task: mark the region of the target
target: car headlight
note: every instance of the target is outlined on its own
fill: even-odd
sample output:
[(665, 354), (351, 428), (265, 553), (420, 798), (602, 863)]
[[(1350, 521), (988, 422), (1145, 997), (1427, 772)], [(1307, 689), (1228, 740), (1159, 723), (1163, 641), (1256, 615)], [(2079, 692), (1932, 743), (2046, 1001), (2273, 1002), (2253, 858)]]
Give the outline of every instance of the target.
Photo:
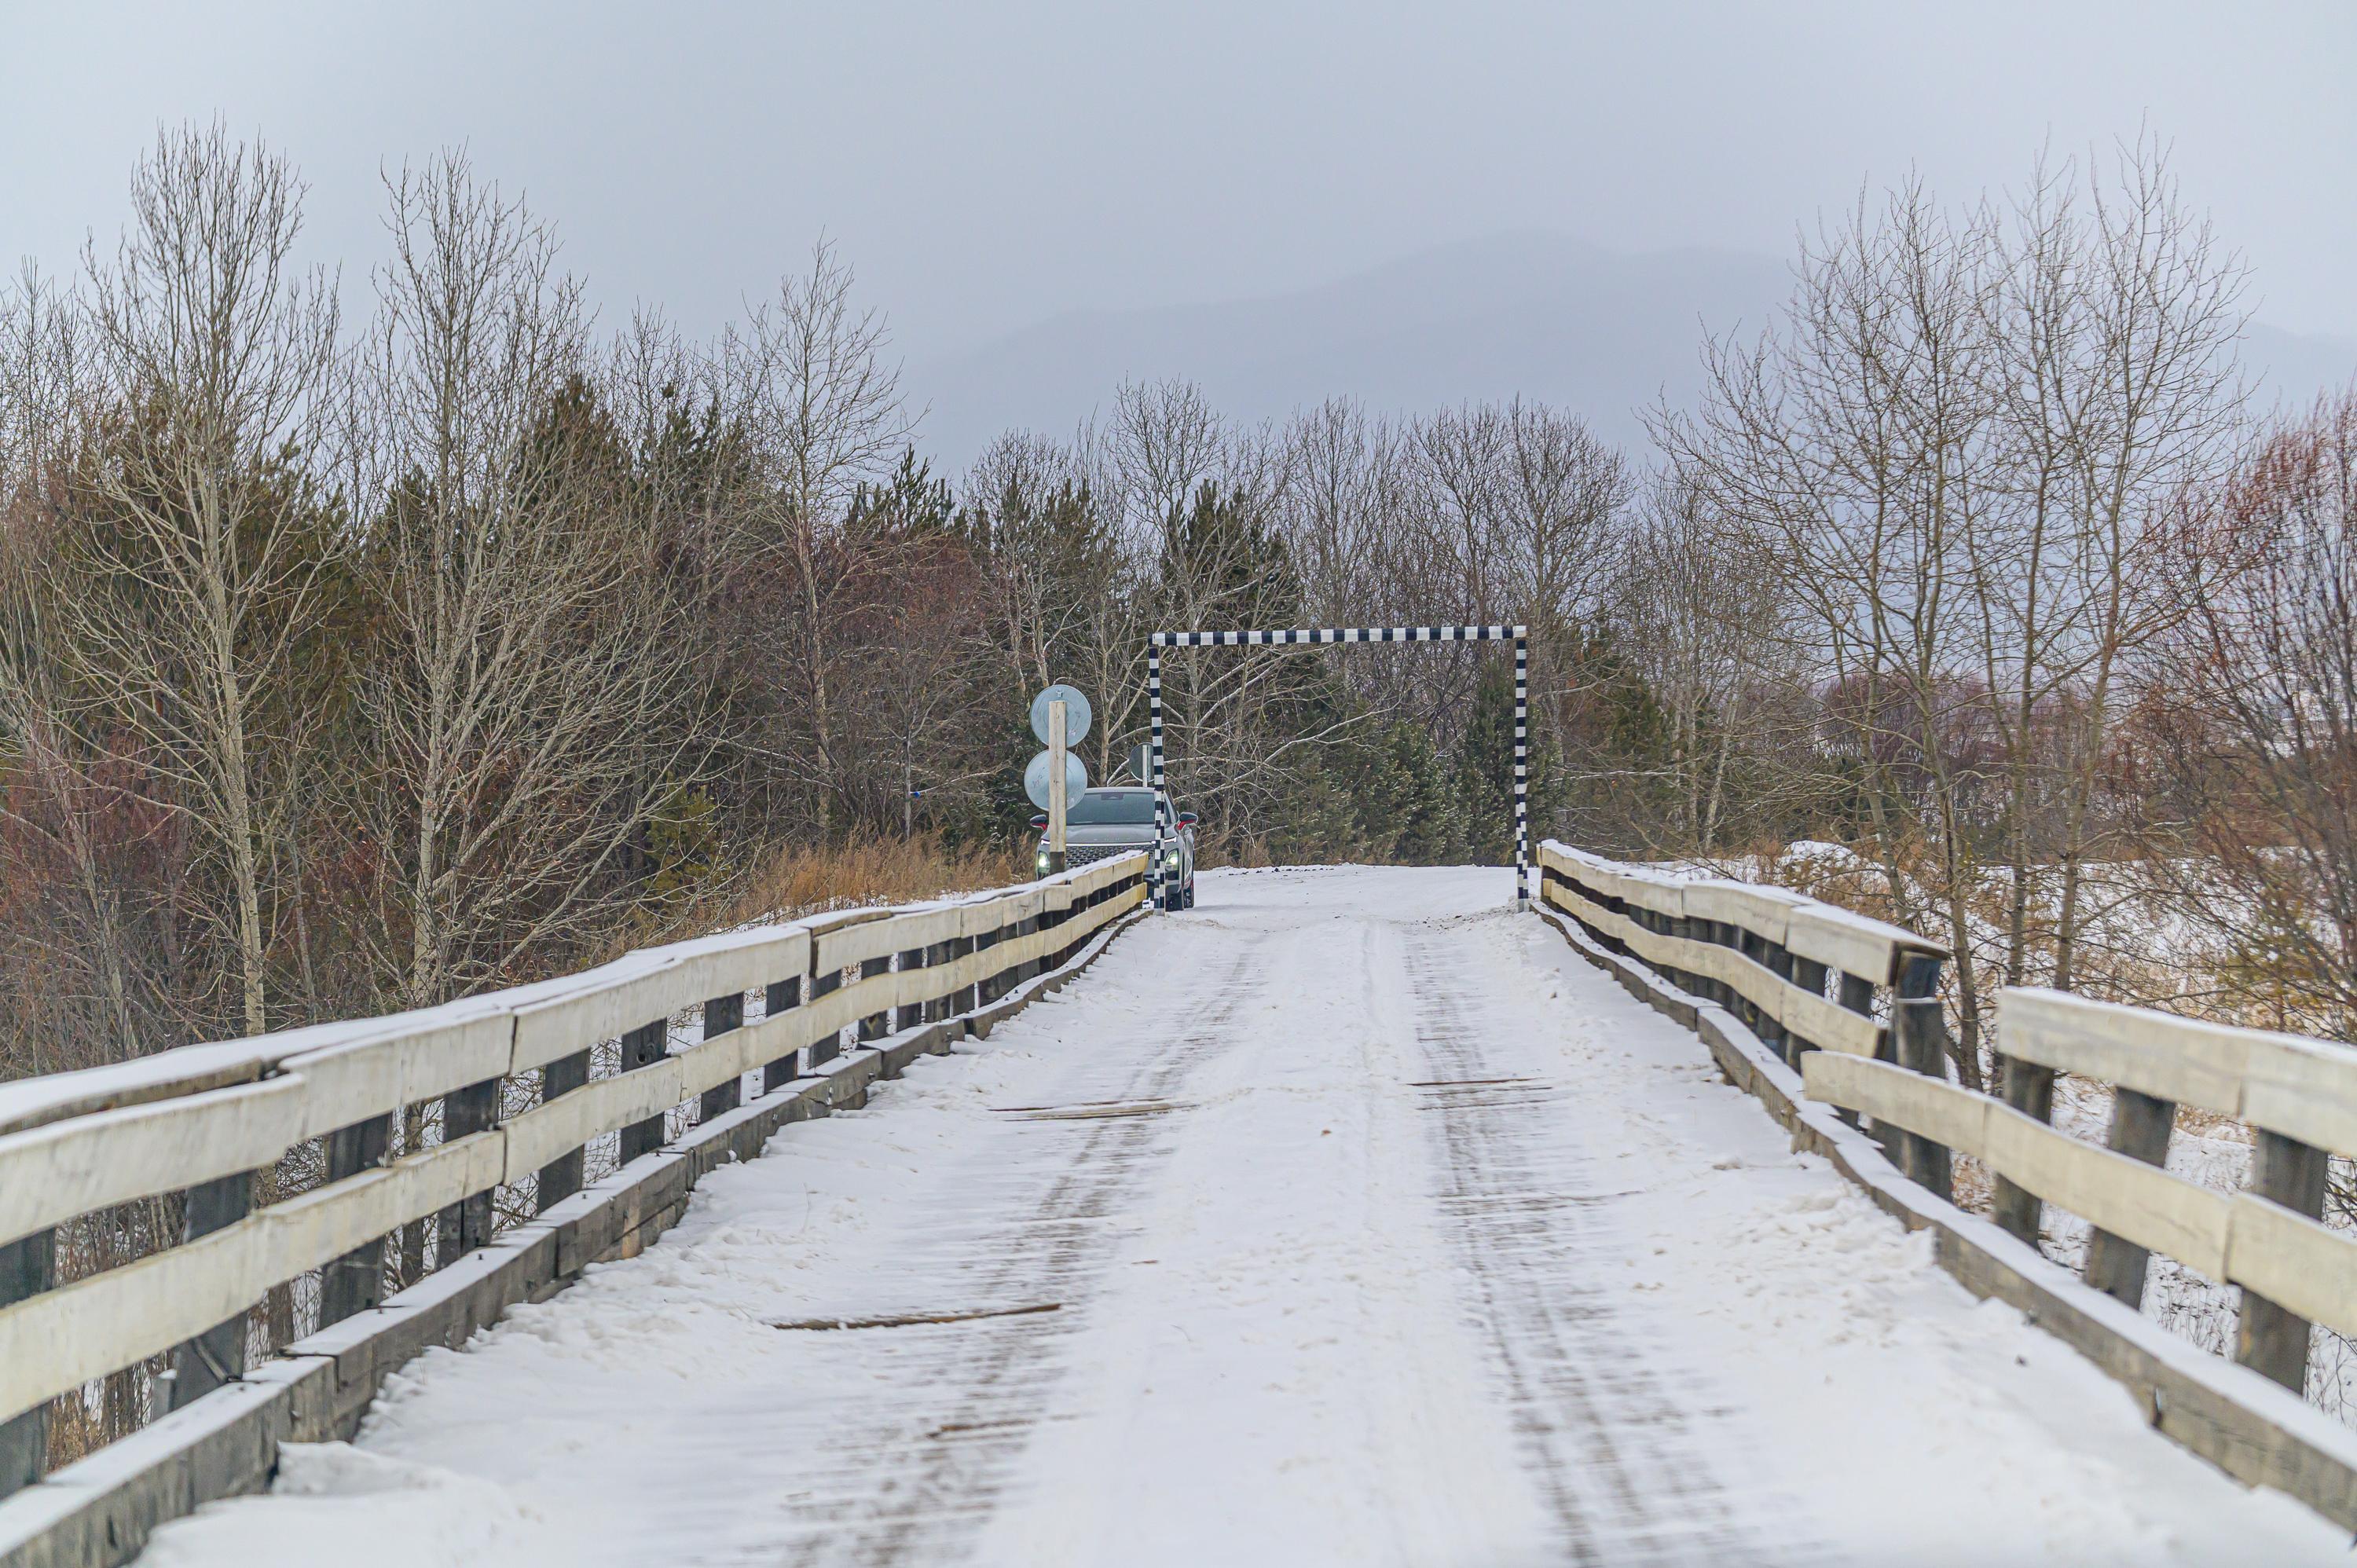
[(1181, 865), (1181, 854), (1178, 849), (1174, 848), (1168, 852), (1166, 858), (1166, 866), (1169, 869), (1176, 870)]
[(1036, 864), (1039, 874), (1042, 875), (1047, 875), (1049, 867), (1049, 854), (1045, 849), (1041, 849), (1037, 855)]

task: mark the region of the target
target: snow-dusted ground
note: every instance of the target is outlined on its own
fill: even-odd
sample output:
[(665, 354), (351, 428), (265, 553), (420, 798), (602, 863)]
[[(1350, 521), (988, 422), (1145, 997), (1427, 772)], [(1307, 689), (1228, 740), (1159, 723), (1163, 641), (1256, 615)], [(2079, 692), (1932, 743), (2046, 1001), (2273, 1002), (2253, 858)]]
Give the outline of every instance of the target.
[[(357, 1444), (288, 1450), (274, 1494), (213, 1507), (157, 1534), (146, 1564), (774, 1563), (2347, 1563), (2346, 1538), (2285, 1498), (2248, 1491), (2146, 1429), (2128, 1394), (2005, 1307), (1973, 1302), (1907, 1237), (1716, 1076), (1697, 1039), (1631, 1001), (1537, 919), (1507, 913), (1505, 872), (1338, 869), (1204, 875), (1200, 908), (1125, 934), (1084, 979), (958, 1057), (922, 1061), (863, 1112), (788, 1129), (761, 1160), (714, 1175), (662, 1244), (510, 1319), (462, 1353), (431, 1352), (387, 1388)], [(813, 1327), (813, 1324), (981, 1313), (954, 1322)]]

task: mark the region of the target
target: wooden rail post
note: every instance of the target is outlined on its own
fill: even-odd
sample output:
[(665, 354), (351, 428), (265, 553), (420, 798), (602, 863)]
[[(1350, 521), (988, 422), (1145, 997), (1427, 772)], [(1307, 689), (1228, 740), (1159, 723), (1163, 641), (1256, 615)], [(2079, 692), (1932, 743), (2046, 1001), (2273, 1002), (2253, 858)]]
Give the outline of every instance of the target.
[[(535, 1187), (535, 1210), (542, 1213), (583, 1189), (586, 1164), (586, 1149), (576, 1148), (555, 1158), (538, 1171)], [(544, 1104), (587, 1085), (591, 1065), (591, 1053), (587, 1049), (548, 1061), (543, 1068), (541, 1099)]]
[[(945, 989), (934, 998), (930, 1009), (930, 1021), (943, 1022), (954, 1016), (959, 1010), (957, 992)], [(938, 944), (931, 950), (931, 965), (943, 968), (954, 962), (961, 954), (963, 944), (959, 939), (950, 938)]]
[[(180, 1409), (227, 1382), (242, 1377), (246, 1366), (246, 1313), (239, 1312), (225, 1322), (181, 1344), (176, 1354), (170, 1401), (173, 1410)], [(202, 1183), (187, 1189), (184, 1241), (192, 1241), (243, 1219), (251, 1210), (254, 1177), (250, 1171)]]
[[(1676, 966), (1667, 966), (1662, 971), (1673, 985), (1691, 995), (1695, 993), (1694, 978), (1689, 972)], [(1674, 939), (1690, 940), (1691, 920), (1681, 915), (1663, 918), (1664, 933)], [(1543, 872), (1541, 881), (1541, 904), (1544, 903), (1545, 879)]]
[[(1820, 997), (1824, 996), (1830, 972), (1827, 963), (1792, 955), (1787, 951), (1787, 958), (1791, 970), (1790, 977), (1798, 987)], [(1802, 1065), (1802, 1059), (1808, 1051), (1818, 1048), (1817, 1043), (1794, 1034), (1791, 1038), (1791, 1063), (1797, 1070)]]
[[(318, 1319), (323, 1328), (379, 1305), (382, 1298), (384, 1239), (381, 1237), (337, 1258), (322, 1270)], [(345, 1179), (383, 1164), (389, 1149), (393, 1118), (390, 1112), (333, 1131), (326, 1139), (329, 1182)]]
[[(39, 1479), (45, 1469), (48, 1435), (48, 1412), (46, 1403), (0, 1423), (0, 1499)], [(54, 1230), (46, 1230), (0, 1246), (0, 1307), (46, 1293), (55, 1286)]]
[[(492, 1231), (492, 1191), (469, 1196), (441, 1211), (436, 1267), (447, 1267), (465, 1253), (490, 1243)], [(445, 1096), (443, 1133), (446, 1144), (491, 1128), (498, 1118), (500, 1080), (496, 1079), (457, 1089)]]
[[(1781, 1059), (1790, 1060), (1782, 1026), (1771, 1014), (1753, 1004), (1751, 1010), (1757, 1021), (1754, 1026), (1756, 1036)], [(1789, 964), (1778, 964), (1783, 949), (1758, 933), (1748, 933), (1749, 956), (1756, 962), (1781, 979), (1790, 980)]]
[[(1781, 942), (1763, 942), (1765, 968), (1787, 984), (1794, 983), (1794, 960)], [(1773, 1023), (1774, 1041), (1780, 1047), (1779, 1054), (1790, 1066), (1798, 1067), (1801, 1054), (1800, 1046), (1791, 1033), (1781, 1022)]]
[[(975, 982), (974, 1006), (978, 1009), (997, 999), (999, 994), (998, 977), (996, 973), (985, 973)], [(974, 939), (977, 950), (986, 950), (997, 945), (1004, 932), (1004, 928), (978, 934)]]
[[(1891, 1037), (1899, 1065), (1936, 1079), (1945, 1079), (1947, 1061), (1944, 1023), (1937, 989), (1943, 960), (1937, 955), (1903, 953), (1892, 1011)], [(1953, 1200), (1951, 1150), (1921, 1134), (1902, 1133), (1908, 1176), (1945, 1200)]]
[[(840, 1047), (840, 1031), (812, 1042), (808, 1049), (810, 1066), (814, 1070), (823, 1064), (836, 1059)], [(842, 971), (834, 970), (815, 976), (808, 987), (813, 1000), (840, 989), (842, 983)]]
[[(1039, 972), (1039, 960), (1025, 960), (1013, 967), (1005, 981), (1004, 991), (1008, 993)], [(1044, 914), (1035, 913), (1016, 923), (1012, 933), (1018, 938), (1036, 933), (1041, 928)], [(1178, 886), (1174, 881), (1167, 892), (1168, 908), (1175, 910), (1179, 907), (1176, 901), (1179, 896)]]
[[(857, 1038), (862, 1044), (884, 1038), (888, 1029), (888, 1008), (863, 1017), (857, 1026)], [(859, 968), (860, 980), (866, 980), (890, 972), (893, 961), (890, 954), (861, 961)]]
[[(652, 1066), (666, 1058), (668, 1041), (668, 1019), (659, 1019), (626, 1033), (621, 1038), (621, 1071), (630, 1071)], [(660, 1148), (664, 1141), (664, 1115), (660, 1112), (621, 1129), (619, 1160), (624, 1165)]]
[[(2165, 1165), (2176, 1108), (2171, 1102), (2121, 1086), (2116, 1087), (2107, 1142), (2110, 1148), (2150, 1165)], [(2148, 1270), (2147, 1249), (2097, 1227), (2091, 1235), (2083, 1274), (2087, 1283), (2133, 1308), (2140, 1308)], [(2304, 1364), (2305, 1338), (2301, 1347)]]
[[(1846, 1010), (1868, 1017), (1872, 1015), (1874, 985), (1871, 979), (1840, 971), (1836, 1002)], [(1860, 1126), (1860, 1118), (1856, 1111), (1837, 1108), (1837, 1118), (1854, 1129)], [(1892, 1152), (1889, 1138), (1878, 1133), (1876, 1136), (1888, 1157)]]
[[(2237, 1335), (2235, 1359), (2296, 1392), (2303, 1392), (2309, 1348), (2310, 1323), (2244, 1287)], [(2252, 1190), (2257, 1197), (2281, 1205), (2310, 1219), (2321, 1219), (2329, 1160), (2325, 1151), (2261, 1129), (2255, 1129)]]
[[(766, 992), (765, 1017), (775, 1017), (799, 1005), (802, 983), (800, 976), (769, 983)], [(762, 1086), (765, 1094), (781, 1088), (797, 1076), (800, 1050), (796, 1048), (764, 1066)]]
[[(2005, 1056), (1999, 1062), (2000, 1095), (2007, 1104), (2041, 1122), (2051, 1122), (2054, 1071), (2033, 1062)], [(1992, 1216), (2003, 1230), (2035, 1249), (2041, 1243), (2042, 1203), (2038, 1196), (2000, 1174), (1995, 1176)]]
[[(704, 1038), (710, 1039), (742, 1027), (744, 1015), (744, 995), (737, 993), (707, 999), (704, 1004)], [(699, 1103), (699, 1122), (706, 1122), (738, 1108), (741, 1103), (742, 1077), (734, 1077), (704, 1091)]]
[[(925, 1015), (928, 1007), (920, 1003), (909, 1003), (894, 1007), (891, 1027), (894, 1033), (906, 1031), (920, 1023), (931, 1021)], [(904, 973), (920, 971), (930, 965), (931, 947), (904, 950), (894, 955), (893, 967), (895, 972)]]

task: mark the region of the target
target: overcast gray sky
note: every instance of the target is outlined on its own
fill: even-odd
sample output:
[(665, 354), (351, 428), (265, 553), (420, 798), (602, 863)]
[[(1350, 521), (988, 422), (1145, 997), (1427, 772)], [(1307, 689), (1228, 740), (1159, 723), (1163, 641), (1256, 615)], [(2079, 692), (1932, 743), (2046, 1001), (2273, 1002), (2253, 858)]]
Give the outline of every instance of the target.
[(1959, 196), (2018, 179), (2041, 140), (2073, 150), (2150, 125), (2175, 144), (2182, 183), (2254, 264), (2260, 318), (2294, 329), (2356, 336), (2357, 4), (1578, 5), (845, 4), (759, 6), (380, 4), (108, 5), (0, 0), (0, 253), (68, 269), (90, 229), (110, 237), (120, 221), (125, 172), (160, 121), (221, 114), (292, 152), (309, 177), (315, 248), (357, 281), (380, 253), (378, 166), (458, 142), (554, 220), (609, 318), (636, 300), (660, 301), (690, 330), (708, 331), (826, 231), (839, 241), (913, 359), (957, 351), (1074, 306), (1146, 306), (1259, 294), (1323, 280), (1437, 243), (1544, 227), (1632, 251), (1693, 243), (1786, 255), (1795, 224), (1918, 164), (1940, 189)]

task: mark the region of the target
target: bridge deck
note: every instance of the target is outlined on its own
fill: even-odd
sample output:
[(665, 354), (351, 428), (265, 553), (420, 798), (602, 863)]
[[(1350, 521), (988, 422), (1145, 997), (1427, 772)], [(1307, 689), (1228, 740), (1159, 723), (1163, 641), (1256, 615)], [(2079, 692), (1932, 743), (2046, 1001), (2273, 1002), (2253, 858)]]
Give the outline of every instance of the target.
[(762, 1160), (715, 1176), (662, 1244), (509, 1321), (466, 1353), (435, 1353), (390, 1387), (357, 1446), (290, 1451), (277, 1494), (219, 1507), (158, 1534), (147, 1563), (1110, 1563), (2346, 1561), (2346, 1541), (2292, 1502), (2242, 1488), (2145, 1429), (2126, 1393), (2003, 1308), (1975, 1305), (1902, 1234), (1717, 1077), (1695, 1038), (1632, 1003), (1534, 919), (1504, 913), (1505, 873), (1331, 871), (1205, 876), (1200, 908), (1125, 935), (1086, 978), (964, 1056), (922, 1062), (866, 1112), (791, 1130)]

